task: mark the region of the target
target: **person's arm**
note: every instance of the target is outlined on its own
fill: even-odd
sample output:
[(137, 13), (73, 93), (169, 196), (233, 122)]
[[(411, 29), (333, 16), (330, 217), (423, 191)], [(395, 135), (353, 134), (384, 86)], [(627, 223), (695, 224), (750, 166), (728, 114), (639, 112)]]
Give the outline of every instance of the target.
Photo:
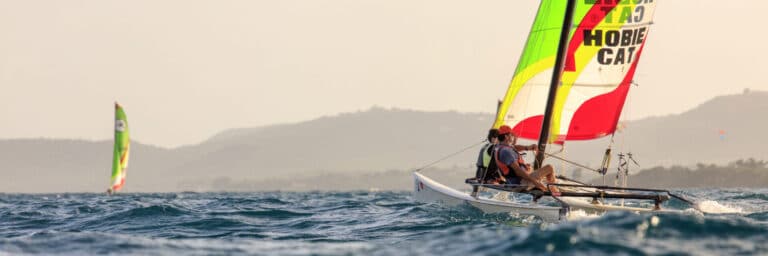
[(538, 180), (537, 180), (532, 177), (524, 170), (522, 168), (516, 161), (510, 165), (517, 176), (523, 179), (527, 180), (531, 182), (538, 188), (543, 191), (548, 191), (545, 185)]
[(517, 151), (532, 151), (536, 150), (537, 146), (536, 144), (533, 144), (525, 146), (520, 145), (516, 145), (514, 146)]

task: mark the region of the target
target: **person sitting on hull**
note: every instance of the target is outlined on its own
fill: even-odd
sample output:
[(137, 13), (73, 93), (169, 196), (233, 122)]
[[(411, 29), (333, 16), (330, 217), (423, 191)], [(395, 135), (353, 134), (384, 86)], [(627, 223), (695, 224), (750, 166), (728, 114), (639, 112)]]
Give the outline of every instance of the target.
[[(488, 141), (481, 149), (478, 155), (476, 166), (477, 167), (475, 177), (471, 179), (473, 179), (477, 182), (482, 184), (485, 183), (489, 183), (488, 180), (489, 176), (487, 171), (489, 170), (489, 166), (492, 165), (492, 157), (493, 149), (498, 141), (498, 129), (490, 129), (488, 133), (487, 140)], [(475, 197), (478, 195), (479, 190), (479, 186), (473, 186), (472, 196)], [(494, 174), (490, 176), (495, 177)]]
[[(535, 188), (545, 191), (550, 190), (542, 183), (545, 179), (547, 183), (552, 184), (557, 183), (554, 172), (554, 168), (550, 165), (546, 165), (538, 169), (534, 170), (529, 165), (525, 163), (519, 152), (525, 150), (534, 151), (538, 148), (536, 144), (526, 146), (516, 145), (517, 140), (517, 136), (512, 130), (512, 128), (506, 125), (502, 125), (499, 129), (498, 134), (499, 143), (495, 148), (493, 157), (497, 167), (502, 175), (501, 181), (507, 184), (525, 186), (529, 190)], [(553, 187), (551, 192), (558, 193), (559, 191)]]
[(498, 142), (498, 129), (490, 129), (488, 133), (487, 140), (488, 141), (481, 149), (478, 155), (476, 166), (477, 168), (475, 177), (478, 181), (482, 181), (487, 178), (487, 171), (492, 159), (493, 149)]

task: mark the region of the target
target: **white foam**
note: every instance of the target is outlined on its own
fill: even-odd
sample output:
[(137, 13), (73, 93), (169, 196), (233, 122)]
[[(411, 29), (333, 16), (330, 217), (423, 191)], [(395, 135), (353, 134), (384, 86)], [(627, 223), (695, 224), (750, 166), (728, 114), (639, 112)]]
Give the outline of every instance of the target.
[(602, 214), (592, 213), (588, 213), (584, 211), (579, 209), (580, 210), (571, 210), (567, 218), (569, 221), (580, 220), (585, 220), (594, 219), (599, 217), (603, 215)]
[(700, 211), (705, 213), (716, 214), (720, 214), (735, 213), (740, 214), (744, 213), (743, 209), (740, 207), (729, 205), (723, 205), (716, 201), (711, 200), (702, 201), (697, 203), (696, 208)]

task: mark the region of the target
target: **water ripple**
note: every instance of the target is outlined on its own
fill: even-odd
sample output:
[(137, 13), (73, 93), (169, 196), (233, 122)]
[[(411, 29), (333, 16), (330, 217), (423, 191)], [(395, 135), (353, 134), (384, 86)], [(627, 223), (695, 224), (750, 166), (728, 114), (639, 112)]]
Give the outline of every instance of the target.
[[(497, 255), (517, 254), (524, 255), (560, 254), (577, 255), (644, 255), (651, 254), (684, 255), (696, 254), (707, 255), (768, 254), (768, 191), (739, 189), (717, 190), (700, 190), (681, 191), (694, 198), (708, 198), (744, 208), (744, 213), (705, 215), (689, 212), (682, 214), (653, 214), (611, 213), (600, 217), (558, 224), (541, 223), (532, 218), (520, 218), (505, 214), (485, 214), (469, 206), (452, 208), (414, 202), (409, 193), (399, 192), (213, 193), (123, 194), (109, 197), (99, 194), (31, 195), (0, 194), (0, 254), (60, 254), (77, 255), (88, 254), (162, 255), (173, 254), (195, 255), (262, 254), (297, 255)], [(671, 204), (671, 208), (684, 209), (688, 206)]]

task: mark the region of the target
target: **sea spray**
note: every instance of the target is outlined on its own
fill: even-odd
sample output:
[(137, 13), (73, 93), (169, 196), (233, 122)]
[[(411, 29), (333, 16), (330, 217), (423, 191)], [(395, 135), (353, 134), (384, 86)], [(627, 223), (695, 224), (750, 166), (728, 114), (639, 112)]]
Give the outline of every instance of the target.
[(719, 203), (718, 201), (708, 200), (707, 200), (696, 203), (696, 208), (704, 213), (717, 214), (743, 214), (744, 212), (742, 208), (735, 206), (724, 205)]

